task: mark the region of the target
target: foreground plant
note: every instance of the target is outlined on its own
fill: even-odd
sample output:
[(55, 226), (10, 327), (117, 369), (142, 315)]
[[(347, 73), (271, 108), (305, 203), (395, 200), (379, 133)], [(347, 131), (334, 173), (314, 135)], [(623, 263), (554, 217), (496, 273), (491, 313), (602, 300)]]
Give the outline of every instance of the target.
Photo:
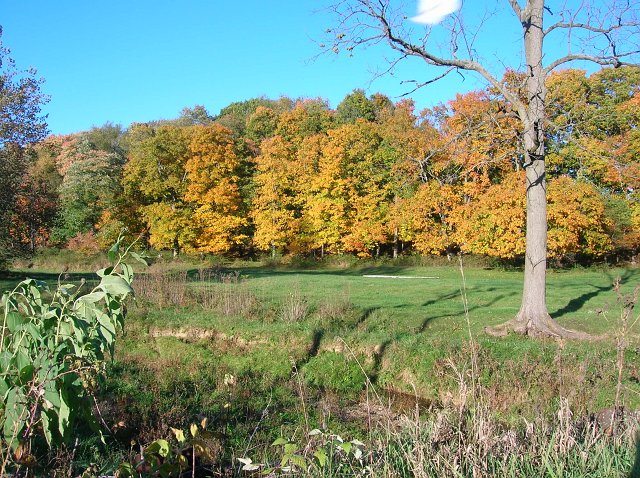
[(314, 475), (315, 474), (331, 476), (337, 474), (346, 473), (350, 476), (365, 476), (370, 474), (368, 458), (363, 451), (365, 444), (356, 439), (346, 442), (338, 435), (323, 432), (317, 428), (309, 432), (309, 442), (302, 447), (290, 440), (280, 437), (271, 444), (278, 449), (279, 462), (271, 465), (255, 463), (249, 458), (238, 458), (242, 470), (248, 472), (260, 471), (263, 475), (274, 476), (284, 474)]
[(3, 295), (1, 303), (3, 322), (0, 338), (0, 394), (3, 412), (0, 418), (0, 428), (2, 432), (2, 460), (0, 476), (4, 476), (8, 466), (19, 465), (32, 466), (37, 464), (32, 449), (34, 443), (43, 437), (49, 447), (69, 442), (73, 425), (80, 419), (85, 420), (100, 435), (100, 430), (92, 411), (93, 397), (97, 379), (103, 372), (106, 357), (113, 355), (117, 330), (123, 328), (126, 311), (125, 302), (132, 293), (133, 270), (124, 260), (127, 255), (144, 262), (139, 256), (128, 249), (121, 252), (121, 237), (107, 254), (114, 265), (96, 272), (101, 282), (87, 293), (83, 293), (84, 279), (79, 285), (59, 283), (53, 292), (46, 283), (32, 279), (25, 279), (11, 291)]

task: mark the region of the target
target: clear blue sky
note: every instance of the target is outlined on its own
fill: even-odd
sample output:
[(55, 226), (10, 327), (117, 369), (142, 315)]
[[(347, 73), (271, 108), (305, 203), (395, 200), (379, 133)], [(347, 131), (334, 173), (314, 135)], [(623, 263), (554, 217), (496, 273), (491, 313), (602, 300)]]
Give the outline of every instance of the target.
[[(402, 78), (424, 79), (428, 77), (422, 63), (410, 63), (395, 77), (387, 76), (372, 82), (375, 70), (384, 67), (384, 49), (370, 49), (353, 57), (325, 55), (313, 60), (320, 50), (314, 40), (321, 40), (325, 31), (335, 20), (324, 8), (331, 0), (246, 0), (242, 2), (227, 0), (119, 0), (103, 1), (81, 0), (0, 0), (0, 24), (4, 27), (3, 44), (10, 49), (19, 67), (34, 66), (45, 80), (44, 91), (52, 97), (45, 109), (51, 131), (56, 134), (80, 131), (109, 121), (127, 126), (131, 123), (177, 117), (182, 107), (203, 104), (212, 115), (231, 102), (259, 96), (323, 97), (334, 107), (354, 88), (363, 88), (368, 93), (383, 92), (395, 100), (409, 88), (400, 84)], [(508, 23), (517, 27), (508, 34), (502, 23), (505, 15), (513, 16), (504, 0), (472, 1), (464, 6), (465, 18), (472, 18), (478, 3), (500, 9), (489, 28), (488, 46), (500, 54), (487, 58), (502, 69), (498, 56), (517, 66), (520, 62), (517, 37), (518, 24), (509, 18)], [(412, 95), (420, 109), (455, 97), (456, 91), (466, 91), (483, 86), (482, 81), (470, 75), (463, 79), (453, 74), (451, 79), (425, 88)], [(408, 1), (409, 15), (415, 15), (416, 2)]]

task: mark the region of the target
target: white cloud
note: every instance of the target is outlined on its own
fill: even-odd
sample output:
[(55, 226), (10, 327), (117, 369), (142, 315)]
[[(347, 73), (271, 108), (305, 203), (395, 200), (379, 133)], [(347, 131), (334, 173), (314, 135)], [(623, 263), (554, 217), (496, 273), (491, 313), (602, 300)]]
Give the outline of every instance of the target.
[(418, 15), (411, 18), (413, 22), (432, 25), (440, 23), (446, 16), (458, 10), (461, 6), (461, 0), (418, 0)]

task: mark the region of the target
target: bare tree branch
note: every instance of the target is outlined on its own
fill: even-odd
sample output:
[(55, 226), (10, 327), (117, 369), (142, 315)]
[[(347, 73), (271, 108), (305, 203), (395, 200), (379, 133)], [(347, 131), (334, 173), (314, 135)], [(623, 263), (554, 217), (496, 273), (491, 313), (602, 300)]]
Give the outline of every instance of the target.
[(522, 21), (523, 17), (523, 12), (521, 7), (518, 2), (518, 0), (508, 0), (514, 12), (520, 21)]
[(623, 54), (619, 54), (615, 56), (600, 56), (584, 54), (571, 54), (557, 59), (547, 66), (544, 70), (545, 75), (549, 73), (559, 66), (577, 60), (592, 62), (604, 66), (612, 66), (616, 68), (623, 66), (638, 66), (638, 63), (628, 62), (622, 61), (622, 58), (633, 55), (639, 52), (630, 52)]

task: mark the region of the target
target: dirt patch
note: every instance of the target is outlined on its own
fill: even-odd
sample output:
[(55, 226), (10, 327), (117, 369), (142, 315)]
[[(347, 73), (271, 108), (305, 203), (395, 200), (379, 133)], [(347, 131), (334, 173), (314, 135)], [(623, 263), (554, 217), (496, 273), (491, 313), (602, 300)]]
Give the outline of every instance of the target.
[(235, 335), (229, 335), (216, 330), (193, 327), (183, 327), (179, 328), (173, 328), (167, 329), (155, 328), (149, 329), (149, 335), (154, 338), (167, 337), (172, 337), (188, 343), (192, 343), (206, 341), (222, 342), (227, 346), (234, 346), (243, 350), (267, 343), (265, 339), (254, 339), (248, 340)]

